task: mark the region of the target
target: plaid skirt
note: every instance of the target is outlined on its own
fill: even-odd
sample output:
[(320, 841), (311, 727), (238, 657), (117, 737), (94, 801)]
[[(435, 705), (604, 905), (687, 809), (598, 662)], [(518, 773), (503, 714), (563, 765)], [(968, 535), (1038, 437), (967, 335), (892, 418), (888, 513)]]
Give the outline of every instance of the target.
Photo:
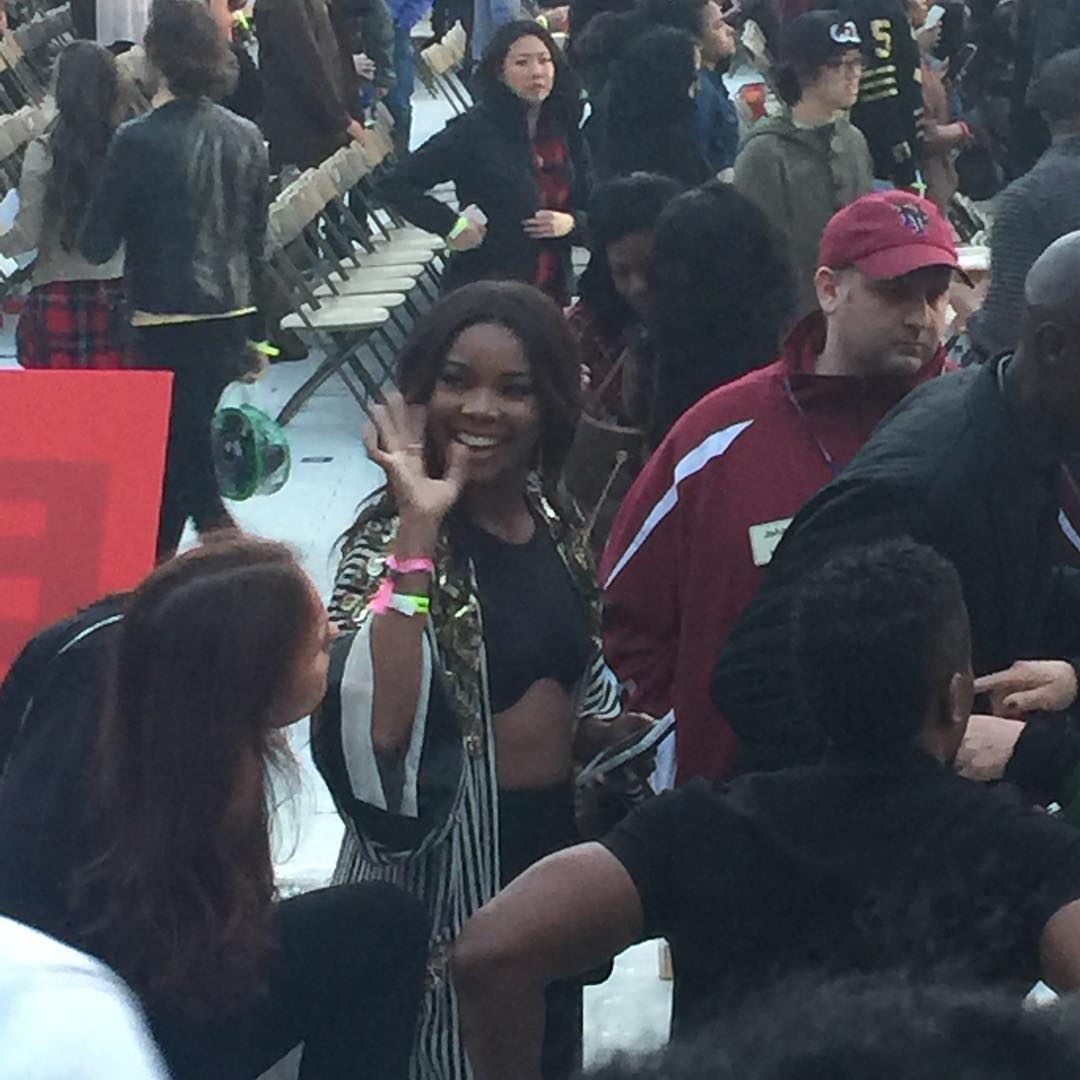
[(108, 369), (137, 367), (138, 353), (135, 337), (128, 322), (128, 315), (121, 279), (101, 281), (57, 281), (32, 289), (26, 300), (17, 325), (16, 338), (18, 362), (23, 368), (74, 369)]

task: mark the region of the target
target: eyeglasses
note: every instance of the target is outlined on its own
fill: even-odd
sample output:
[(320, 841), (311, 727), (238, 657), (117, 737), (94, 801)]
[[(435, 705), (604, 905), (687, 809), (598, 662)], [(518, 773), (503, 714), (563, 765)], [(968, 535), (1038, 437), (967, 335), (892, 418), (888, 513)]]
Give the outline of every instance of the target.
[(843, 70), (850, 73), (856, 73), (862, 71), (864, 64), (863, 58), (860, 56), (850, 58), (838, 58), (830, 61), (825, 65), (828, 69), (836, 71)]

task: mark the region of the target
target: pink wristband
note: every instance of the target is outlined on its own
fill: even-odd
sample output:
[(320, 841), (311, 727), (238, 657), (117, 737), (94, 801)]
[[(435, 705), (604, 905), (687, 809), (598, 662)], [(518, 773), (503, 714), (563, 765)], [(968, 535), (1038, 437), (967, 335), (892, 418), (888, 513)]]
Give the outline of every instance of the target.
[(398, 560), (392, 553), (386, 560), (386, 565), (392, 574), (399, 575), (411, 573), (434, 573), (434, 561), (429, 557), (417, 557)]

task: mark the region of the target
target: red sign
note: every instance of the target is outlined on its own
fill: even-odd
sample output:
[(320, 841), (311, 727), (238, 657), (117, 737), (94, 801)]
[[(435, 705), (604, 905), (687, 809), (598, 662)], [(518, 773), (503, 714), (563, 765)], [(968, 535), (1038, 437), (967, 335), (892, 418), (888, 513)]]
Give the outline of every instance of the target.
[(106, 593), (132, 587), (153, 567), (170, 397), (171, 373), (152, 371), (29, 371), (0, 369), (0, 678), (28, 639), (40, 629)]

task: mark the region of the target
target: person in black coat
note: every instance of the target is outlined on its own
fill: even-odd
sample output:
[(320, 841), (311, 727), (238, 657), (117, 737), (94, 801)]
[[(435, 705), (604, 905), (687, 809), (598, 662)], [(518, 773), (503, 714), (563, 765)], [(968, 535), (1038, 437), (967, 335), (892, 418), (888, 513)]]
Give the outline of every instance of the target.
[(1032, 717), (1026, 727), (1052, 735), (1063, 720), (1033, 719), (1039, 712), (1060, 713), (1075, 706), (1080, 648), (1080, 576), (1075, 569), (1057, 566), (1060, 531), (1062, 462), (1080, 448), (1080, 292), (1080, 231), (1053, 243), (1031, 269), (1026, 286), (1027, 309), (1020, 347), (1011, 358), (939, 377), (911, 393), (882, 423), (848, 467), (804, 506), (787, 530), (762, 585), (730, 637), (714, 671), (711, 694), (739, 737), (743, 766), (748, 770), (770, 769), (816, 760), (826, 745), (798, 693), (791, 655), (790, 602), (804, 576), (838, 548), (906, 535), (932, 547), (954, 563), (960, 575), (971, 622), (976, 689), (991, 692), (991, 710), (1009, 718)]
[[(453, 253), (443, 284), (449, 290), (479, 279), (510, 279), (535, 284), (561, 303), (568, 302), (571, 244), (582, 232), (590, 188), (590, 163), (579, 128), (580, 104), (576, 83), (549, 33), (533, 21), (509, 22), (495, 36), (473, 78), (478, 103), (395, 167), (380, 184), (380, 195), (414, 225), (446, 238)], [(461, 215), (428, 193), (433, 186), (453, 180), (463, 212), (475, 207), (484, 212), (486, 224), (467, 212)]]
[(657, 27), (633, 41), (614, 65), (611, 76), (598, 104), (598, 119), (602, 126), (602, 171), (606, 178), (644, 171), (668, 176), (690, 187), (709, 180), (712, 171), (694, 141), (695, 94), (698, 74), (697, 45), (687, 32), (669, 27)]

